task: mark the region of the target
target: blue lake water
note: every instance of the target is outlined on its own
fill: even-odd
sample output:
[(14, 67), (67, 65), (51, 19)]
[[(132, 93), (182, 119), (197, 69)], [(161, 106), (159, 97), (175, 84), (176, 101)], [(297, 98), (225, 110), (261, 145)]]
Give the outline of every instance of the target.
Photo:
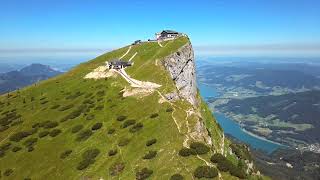
[[(243, 130), (237, 122), (227, 117), (223, 114), (219, 113), (215, 113), (214, 115), (219, 123), (223, 129), (225, 133), (230, 134), (234, 137), (243, 142), (250, 145), (253, 148), (262, 150), (268, 153), (272, 153), (275, 150), (283, 146), (279, 144), (260, 138), (249, 134)], [(205, 99), (211, 98), (214, 97), (219, 97), (219, 94), (214, 88), (204, 84), (198, 83), (198, 87), (200, 91), (201, 96)]]

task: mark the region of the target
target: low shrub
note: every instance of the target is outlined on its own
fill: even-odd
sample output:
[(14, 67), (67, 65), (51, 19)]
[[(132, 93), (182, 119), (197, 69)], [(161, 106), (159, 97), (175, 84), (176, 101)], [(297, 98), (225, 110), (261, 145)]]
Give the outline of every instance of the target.
[(153, 113), (155, 114), (150, 115), (150, 118), (155, 118), (159, 116), (158, 113)]
[(216, 153), (210, 158), (211, 162), (216, 163), (217, 163), (217, 168), (221, 171), (225, 172), (229, 171), (231, 175), (238, 177), (242, 179), (244, 179), (246, 176), (246, 174), (244, 170), (243, 170), (239, 167), (235, 165), (229, 160), (221, 154), (220, 153)]
[(99, 130), (101, 128), (103, 124), (100, 122), (95, 124), (94, 124), (91, 129), (94, 130)]
[(172, 112), (174, 110), (172, 109), (174, 108), (170, 107), (166, 109), (166, 112)]
[(194, 176), (197, 178), (214, 178), (218, 176), (218, 172), (216, 168), (208, 166), (201, 166), (197, 167), (194, 173)]
[(77, 135), (76, 141), (84, 141), (88, 139), (93, 133), (91, 130), (87, 129), (88, 130), (85, 130), (81, 132)]
[(182, 180), (185, 178), (181, 175), (179, 174), (175, 174), (171, 176), (170, 179), (171, 180)]
[(31, 146), (27, 148), (27, 150), (28, 152), (32, 152), (34, 149), (35, 148)]
[(150, 146), (156, 143), (157, 141), (157, 139), (151, 139), (146, 142), (146, 146)]
[(5, 151), (10, 149), (11, 145), (11, 143), (9, 142), (6, 143), (0, 146), (0, 151)]
[(5, 176), (10, 176), (14, 171), (11, 169), (6, 169), (3, 174)]
[(152, 175), (153, 173), (153, 171), (147, 168), (143, 168), (143, 169), (137, 172), (136, 173), (136, 180), (142, 180), (146, 179)]
[(39, 139), (35, 138), (31, 138), (27, 139), (23, 144), (27, 147), (30, 147), (34, 145), (37, 141)]
[(46, 130), (42, 131), (38, 134), (39, 139), (40, 138), (42, 138), (47, 136), (47, 134), (48, 136), (50, 132)]
[(127, 128), (127, 127), (135, 124), (137, 122), (135, 120), (131, 119), (127, 120), (121, 125), (121, 128)]
[(86, 120), (93, 120), (95, 117), (95, 115), (91, 114), (89, 114), (86, 118)]
[(100, 105), (96, 107), (95, 110), (103, 110), (104, 108), (104, 106), (102, 105)]
[(39, 102), (43, 105), (49, 102), (50, 101), (45, 100), (47, 101), (45, 101)]
[(238, 167), (231, 169), (230, 170), (230, 174), (233, 176), (235, 176), (241, 179), (246, 179), (247, 176), (244, 170)]
[(100, 154), (100, 150), (96, 149), (90, 149), (86, 151), (82, 154), (82, 156), (83, 160), (78, 164), (77, 169), (80, 170), (86, 169), (89, 165), (94, 163), (95, 162), (95, 158)]
[(46, 129), (50, 129), (58, 126), (59, 125), (58, 122), (52, 121), (46, 121), (42, 123), (40, 123), (40, 127), (42, 127)]
[(72, 104), (59, 108), (59, 111), (65, 111), (74, 107), (74, 106), (75, 105)]
[(127, 138), (125, 138), (121, 139), (118, 143), (118, 146), (125, 146), (131, 141)]
[(105, 91), (101, 90), (102, 91), (99, 91), (95, 94), (100, 97), (105, 95)]
[(18, 132), (10, 136), (9, 140), (11, 141), (18, 142), (27, 137), (31, 135), (32, 133), (28, 131), (21, 131), (23, 132)]
[(117, 121), (123, 121), (128, 117), (126, 116), (121, 115), (117, 117)]
[(179, 151), (179, 155), (183, 157), (186, 157), (192, 155), (196, 155), (196, 151), (193, 149), (187, 148), (183, 148)]
[(143, 156), (143, 159), (153, 159), (157, 154), (157, 152), (155, 151), (149, 151), (148, 153)]
[(21, 150), (23, 148), (16, 146), (12, 148), (12, 152), (17, 152)]
[(111, 128), (113, 129), (109, 129), (107, 133), (109, 134), (113, 134), (115, 131), (115, 129)]
[(9, 126), (2, 126), (1, 124), (0, 128), (0, 132), (4, 132), (5, 130), (9, 129)]
[(193, 142), (190, 144), (190, 148), (194, 150), (195, 150), (195, 152), (199, 155), (208, 153), (210, 150), (210, 148), (204, 144), (200, 142)]
[(55, 105), (50, 108), (52, 109), (56, 109), (60, 107), (60, 105)]
[(108, 153), (109, 156), (113, 156), (117, 154), (117, 149), (113, 149), (115, 150), (110, 150)]
[(0, 158), (4, 157), (5, 155), (5, 151), (0, 150)]
[(142, 129), (143, 128), (143, 124), (139, 122), (139, 123), (136, 124), (132, 127), (131, 127), (129, 131), (132, 133), (134, 133)]
[(62, 131), (59, 129), (53, 129), (49, 134), (51, 137), (55, 137), (61, 133)]
[(72, 133), (76, 133), (80, 131), (82, 129), (83, 129), (84, 126), (80, 124), (79, 125), (75, 125), (71, 130)]
[(109, 169), (110, 175), (113, 176), (119, 175), (124, 169), (125, 168), (125, 164), (121, 162), (117, 162), (113, 164), (112, 164), (110, 168)]
[(218, 153), (215, 153), (215, 154), (211, 156), (210, 160), (212, 161), (210, 162), (217, 163), (223, 161), (225, 158), (222, 154)]
[(60, 154), (60, 158), (63, 159), (67, 158), (72, 152), (72, 150), (67, 150), (65, 151)]

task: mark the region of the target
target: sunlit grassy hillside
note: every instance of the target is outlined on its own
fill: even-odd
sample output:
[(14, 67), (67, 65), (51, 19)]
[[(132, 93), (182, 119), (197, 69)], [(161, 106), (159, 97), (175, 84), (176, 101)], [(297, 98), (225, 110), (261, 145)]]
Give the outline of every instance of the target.
[[(121, 57), (128, 50), (129, 46), (107, 53), (77, 67), (62, 75), (0, 97), (0, 164), (1, 178), (8, 179), (79, 179), (84, 178), (101, 179), (143, 179), (148, 177), (152, 179), (169, 179), (173, 174), (178, 174), (187, 179), (193, 179), (196, 168), (210, 163), (210, 157), (221, 149), (221, 142), (222, 132), (205, 104), (201, 103), (199, 110), (213, 141), (212, 147), (202, 145), (209, 148), (205, 153), (186, 157), (179, 155), (185, 136), (188, 130), (183, 124), (187, 121), (191, 124), (196, 122), (196, 116), (187, 116), (186, 110), (194, 108), (185, 101), (180, 100), (173, 103), (159, 103), (160, 95), (170, 92), (176, 88), (167, 71), (161, 66), (160, 60), (176, 51), (190, 41), (185, 36), (172, 41), (163, 42), (164, 47), (160, 47), (157, 42), (151, 42), (134, 45), (124, 59), (129, 59), (137, 51), (133, 66), (126, 69), (129, 75), (140, 80), (152, 82), (163, 85), (158, 90), (147, 96), (141, 97), (123, 97), (122, 91), (125, 87), (130, 88), (128, 83), (120, 76), (96, 80), (84, 79), (84, 76), (99, 66), (104, 65), (106, 61)], [(228, 179), (237, 179), (227, 172), (219, 171), (219, 174)], [(236, 166), (238, 161), (236, 156), (228, 155), (228, 159)], [(173, 118), (181, 124), (181, 132), (179, 132)], [(225, 150), (229, 149), (229, 142), (225, 139)]]

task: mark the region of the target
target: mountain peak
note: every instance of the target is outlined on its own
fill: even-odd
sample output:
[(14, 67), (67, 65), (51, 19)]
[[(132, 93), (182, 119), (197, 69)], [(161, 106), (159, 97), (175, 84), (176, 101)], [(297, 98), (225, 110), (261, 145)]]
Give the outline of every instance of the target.
[[(39, 83), (33, 86), (0, 97), (1, 129), (1, 160), (0, 169), (10, 173), (10, 178), (17, 179), (29, 178), (36, 179), (54, 179), (58, 177), (62, 179), (77, 179), (82, 178), (105, 179), (145, 179), (149, 177), (153, 178), (168, 179), (178, 176), (187, 179), (206, 177), (230, 177), (230, 174), (216, 168), (218, 162), (210, 160), (211, 155), (220, 154), (227, 163), (243, 177), (257, 173), (250, 165), (250, 157), (234, 154), (248, 151), (235, 145), (231, 151), (230, 142), (224, 136), (222, 130), (213, 117), (208, 107), (201, 99), (196, 87), (193, 51), (189, 39), (181, 34), (177, 37), (137, 43), (118, 49), (100, 56), (88, 62), (81, 64), (64, 74)], [(247, 164), (240, 168), (236, 163), (246, 160)], [(116, 61), (129, 63), (111, 63)]]

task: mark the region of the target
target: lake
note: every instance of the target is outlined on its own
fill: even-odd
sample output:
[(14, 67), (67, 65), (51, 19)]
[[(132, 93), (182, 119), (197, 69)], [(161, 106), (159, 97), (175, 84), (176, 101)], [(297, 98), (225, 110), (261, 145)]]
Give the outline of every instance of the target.
[[(251, 146), (251, 148), (259, 149), (264, 151), (268, 153), (272, 153), (275, 150), (283, 146), (279, 144), (273, 142), (250, 134), (244, 131), (236, 121), (234, 121), (223, 114), (219, 113), (214, 113), (214, 115), (218, 122), (221, 126), (223, 128), (224, 132), (231, 135), (241, 141)], [(219, 97), (219, 93), (214, 89), (216, 88), (198, 82), (198, 87), (200, 91), (201, 96), (206, 100), (209, 98), (215, 97)]]

